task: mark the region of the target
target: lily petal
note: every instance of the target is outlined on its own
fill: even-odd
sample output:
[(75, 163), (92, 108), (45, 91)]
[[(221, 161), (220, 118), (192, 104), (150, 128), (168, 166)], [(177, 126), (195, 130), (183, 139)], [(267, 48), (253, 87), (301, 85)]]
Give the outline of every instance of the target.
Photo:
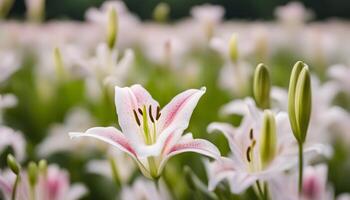
[(75, 132), (70, 132), (69, 135), (71, 138), (82, 137), (91, 137), (100, 140), (109, 144), (117, 148), (133, 157), (137, 159), (136, 153), (133, 147), (130, 145), (129, 141), (120, 131), (113, 127), (94, 127), (96, 128), (91, 128), (86, 131), (85, 133)]
[(208, 141), (203, 139), (193, 139), (193, 137), (191, 133), (189, 133), (185, 135), (179, 140), (179, 142), (172, 146), (165, 154), (160, 164), (159, 172), (161, 172), (166, 163), (171, 157), (181, 153), (188, 152), (193, 152), (197, 153), (216, 159), (220, 157), (220, 152), (215, 145)]
[(161, 111), (161, 115), (159, 119), (158, 127), (159, 133), (160, 133), (167, 128), (172, 127), (170, 126), (177, 127), (172, 130), (179, 129), (185, 130), (188, 127), (189, 121), (194, 109), (196, 106), (201, 96), (206, 92), (206, 88), (202, 87), (201, 89), (190, 89), (183, 92), (174, 97)]

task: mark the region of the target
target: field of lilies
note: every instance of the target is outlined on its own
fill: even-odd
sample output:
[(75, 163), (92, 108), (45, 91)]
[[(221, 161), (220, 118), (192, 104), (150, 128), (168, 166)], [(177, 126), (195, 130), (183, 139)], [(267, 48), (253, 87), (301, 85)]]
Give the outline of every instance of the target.
[(273, 21), (240, 21), (224, 20), (224, 7), (208, 4), (192, 7), (189, 17), (175, 21), (169, 21), (170, 7), (164, 2), (155, 7), (152, 21), (142, 21), (126, 7), (122, 1), (108, 0), (99, 8), (88, 8), (84, 21), (62, 20), (44, 20), (45, 0), (26, 1), (26, 20), (15, 20), (6, 18), (14, 0), (0, 0), (0, 200), (71, 200), (86, 199), (159, 200), (193, 199), (228, 200), (350, 200), (350, 22), (340, 20), (312, 21), (313, 14), (300, 3), (293, 2), (277, 8)]

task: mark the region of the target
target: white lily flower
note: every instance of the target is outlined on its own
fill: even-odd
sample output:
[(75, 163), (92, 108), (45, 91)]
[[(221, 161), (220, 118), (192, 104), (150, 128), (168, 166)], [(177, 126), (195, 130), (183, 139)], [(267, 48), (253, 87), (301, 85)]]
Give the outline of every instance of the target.
[[(96, 144), (96, 141), (92, 139), (90, 140), (72, 141), (67, 137), (66, 133), (74, 130), (78, 130), (82, 131), (87, 129), (95, 124), (91, 115), (85, 110), (81, 108), (75, 108), (68, 113), (63, 123), (59, 124), (55, 124), (51, 126), (48, 132), (48, 136), (38, 145), (37, 149), (37, 154), (41, 157), (45, 157), (49, 156), (58, 152), (67, 152), (84, 153), (91, 152), (92, 144)], [(106, 148), (102, 141), (99, 146), (101, 150)]]
[(162, 182), (161, 181), (159, 185), (160, 187), (158, 190), (154, 182), (142, 178), (138, 178), (133, 184), (131, 187), (124, 187), (121, 192), (121, 197), (119, 197), (123, 200), (131, 200), (129, 199), (138, 200), (170, 200), (171, 198), (164, 183)]
[(333, 189), (327, 182), (328, 170), (326, 164), (320, 164), (315, 166), (308, 166), (305, 168), (302, 185), (302, 191), (301, 196), (299, 199), (298, 190), (297, 175), (296, 171), (291, 172), (291, 174), (281, 174), (273, 179), (269, 182), (270, 189), (272, 200), (276, 199), (277, 200), (281, 199), (286, 200), (298, 200), (296, 199), (305, 200), (344, 200), (349, 199), (349, 194), (341, 194), (335, 199)]
[(175, 155), (185, 152), (196, 152), (216, 159), (220, 154), (217, 148), (211, 143), (206, 140), (193, 138), (191, 133), (182, 136), (184, 130), (188, 127), (190, 118), (195, 107), (200, 98), (205, 92), (205, 88), (199, 89), (190, 89), (178, 95), (168, 104), (161, 110), (158, 103), (151, 96), (141, 85), (132, 85), (134, 86), (121, 88), (115, 86), (115, 101), (119, 124), (123, 132), (113, 127), (97, 127), (89, 129), (84, 133), (69, 133), (70, 137), (92, 137), (110, 144), (111, 145), (130, 155), (137, 163), (142, 172), (146, 177), (153, 178), (159, 177), (168, 159)]
[[(209, 189), (212, 190), (222, 181), (227, 179), (232, 193), (240, 193), (252, 185), (259, 180), (266, 180), (274, 176), (279, 172), (290, 169), (297, 164), (297, 146), (292, 134), (287, 114), (284, 112), (280, 112), (275, 115), (277, 144), (276, 142), (276, 151), (267, 165), (263, 166), (260, 156), (261, 146), (261, 131), (263, 116), (262, 111), (258, 109), (252, 99), (248, 98), (243, 101), (237, 101), (235, 106), (231, 106), (231, 112), (244, 116), (238, 129), (227, 123), (221, 123), (217, 122), (213, 123), (208, 126), (208, 132), (212, 132), (217, 130), (222, 132), (227, 139), (229, 143), (232, 155), (229, 158), (223, 157), (219, 160), (206, 164), (209, 180)], [(305, 148), (306, 157), (312, 156), (320, 150), (317, 146)]]
[(17, 131), (14, 130), (8, 127), (1, 125), (0, 126), (0, 153), (2, 153), (7, 147), (11, 147), (14, 152), (15, 157), (20, 161), (22, 161), (25, 159), (26, 151), (26, 142), (21, 132)]
[[(109, 148), (107, 152), (107, 159), (105, 160), (92, 160), (88, 162), (87, 167), (87, 171), (93, 173), (99, 174), (108, 178), (118, 178), (118, 180), (122, 183), (127, 183), (130, 179), (136, 167), (134, 162), (128, 155), (123, 152), (116, 150), (112, 148)], [(111, 162), (115, 162), (112, 164), (116, 166), (112, 166)], [(115, 169), (112, 169), (112, 167), (115, 167)], [(114, 172), (112, 170), (117, 170)], [(113, 177), (116, 175), (118, 177)], [(113, 174), (116, 173), (118, 174)]]
[(102, 90), (101, 86), (106, 86), (123, 85), (127, 77), (127, 74), (134, 61), (134, 51), (128, 48), (122, 58), (119, 61), (119, 52), (115, 49), (109, 49), (106, 43), (100, 43), (96, 49), (96, 55), (89, 59), (80, 61), (81, 65), (87, 70), (88, 75), (86, 79), (87, 83), (88, 91), (89, 96), (94, 99), (100, 96)]
[[(35, 186), (34, 191), (36, 199), (41, 200), (78, 200), (87, 193), (86, 187), (79, 183), (70, 184), (69, 176), (68, 172), (60, 168), (56, 165), (49, 165), (47, 169), (46, 174), (44, 172), (40, 172), (38, 177), (38, 181)], [(16, 176), (13, 172), (9, 170), (4, 170), (0, 175), (0, 189), (4, 196), (6, 200), (10, 200)], [(17, 189), (16, 198), (18, 200), (27, 200), (31, 199), (30, 189), (30, 185), (28, 179), (28, 175), (25, 171), (21, 173), (21, 177), (20, 182)]]

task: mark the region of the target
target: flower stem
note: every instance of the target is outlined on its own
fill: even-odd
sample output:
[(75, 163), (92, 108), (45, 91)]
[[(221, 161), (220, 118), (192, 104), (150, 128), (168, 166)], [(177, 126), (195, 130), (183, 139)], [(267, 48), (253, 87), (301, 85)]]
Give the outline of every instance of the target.
[(12, 193), (11, 200), (16, 200), (16, 198), (17, 188), (20, 180), (20, 176), (19, 173), (16, 177), (16, 178), (13, 189)]
[(303, 143), (299, 142), (298, 146), (299, 144), (299, 178), (298, 187), (299, 195), (301, 195), (302, 189), (303, 173)]
[(111, 157), (110, 156), (109, 161), (113, 177), (117, 190), (119, 190), (121, 184), (120, 182), (118, 170), (114, 159)]

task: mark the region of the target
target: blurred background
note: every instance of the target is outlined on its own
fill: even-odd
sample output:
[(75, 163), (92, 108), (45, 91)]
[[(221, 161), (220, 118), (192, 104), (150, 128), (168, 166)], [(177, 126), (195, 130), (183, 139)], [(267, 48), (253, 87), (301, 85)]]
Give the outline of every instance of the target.
[[(225, 7), (226, 11), (225, 18), (230, 19), (247, 19), (251, 20), (258, 19), (263, 19), (270, 20), (274, 18), (273, 12), (277, 6), (287, 4), (291, 0), (190, 0), (169, 0), (165, 1), (153, 0), (142, 1), (138, 0), (123, 0), (130, 11), (138, 15), (143, 20), (151, 19), (153, 10), (156, 5), (161, 2), (167, 2), (171, 8), (170, 19), (178, 19), (189, 15), (189, 12), (192, 6), (208, 3)], [(46, 3), (46, 15), (48, 19), (69, 19), (82, 20), (85, 12), (89, 7), (99, 7), (105, 0), (48, 0)], [(350, 18), (350, 1), (346, 0), (303, 0), (302, 2), (306, 8), (314, 11), (314, 20), (322, 20), (332, 18), (341, 18), (346, 19)], [(25, 6), (24, 0), (17, 0), (10, 14), (11, 18), (24, 18)]]

